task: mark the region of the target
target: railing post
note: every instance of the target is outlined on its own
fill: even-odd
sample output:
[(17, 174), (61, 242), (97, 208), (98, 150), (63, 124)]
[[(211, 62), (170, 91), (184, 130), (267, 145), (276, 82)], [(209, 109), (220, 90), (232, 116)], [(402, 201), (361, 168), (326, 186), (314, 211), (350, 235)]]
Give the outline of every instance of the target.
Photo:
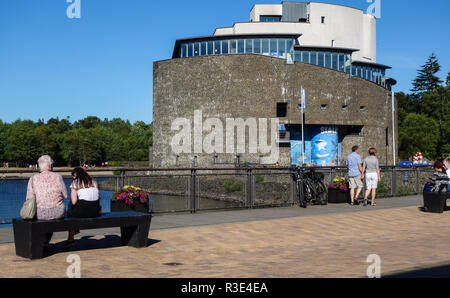
[(416, 177), (416, 195), (420, 193), (421, 193), (420, 186), (420, 169), (418, 167), (415, 169)]
[(397, 193), (397, 184), (396, 169), (394, 166), (392, 169), (392, 197), (396, 197)]
[(295, 177), (294, 174), (294, 170), (292, 170), (291, 173), (292, 177), (291, 182), (292, 180), (292, 205), (295, 205), (296, 203), (296, 201), (295, 201), (298, 197), (297, 189), (296, 184), (294, 177)]
[(253, 190), (254, 184), (254, 178), (252, 169), (247, 169), (247, 178), (246, 197), (246, 207), (249, 208), (253, 208), (254, 206), (254, 188)]
[(191, 209), (191, 213), (196, 213), (197, 208), (196, 203), (197, 186), (196, 183), (197, 178), (196, 175), (196, 171), (195, 169), (191, 169), (190, 186), (191, 186), (190, 189)]
[(121, 190), (125, 185), (125, 172), (123, 169), (121, 172)]

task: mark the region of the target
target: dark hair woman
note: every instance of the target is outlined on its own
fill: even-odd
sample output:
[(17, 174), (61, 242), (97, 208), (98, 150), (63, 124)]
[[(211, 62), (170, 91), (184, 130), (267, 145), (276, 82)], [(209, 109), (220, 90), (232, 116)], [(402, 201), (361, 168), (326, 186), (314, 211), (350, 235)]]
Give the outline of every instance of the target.
[[(99, 199), (99, 191), (97, 182), (82, 168), (77, 167), (72, 172), (73, 181), (70, 186), (71, 192), (71, 206), (67, 214), (69, 217), (80, 218), (94, 218), (100, 216), (101, 212), (101, 207)], [(72, 246), (74, 243), (74, 236), (79, 231), (69, 231), (68, 240), (65, 246)]]
[(449, 183), (449, 178), (447, 174), (446, 175), (446, 170), (443, 162), (441, 161), (436, 161), (433, 167), (434, 171), (435, 171), (432, 177), (430, 182), (432, 187), (432, 192), (447, 192), (447, 187)]

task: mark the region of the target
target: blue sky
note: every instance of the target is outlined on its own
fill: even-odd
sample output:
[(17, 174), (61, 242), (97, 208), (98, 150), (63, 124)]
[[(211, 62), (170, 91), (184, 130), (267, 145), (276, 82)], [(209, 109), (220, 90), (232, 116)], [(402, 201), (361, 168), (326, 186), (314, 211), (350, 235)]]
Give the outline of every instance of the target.
[[(282, 1), (252, 0), (229, 0), (225, 1), (205, 0), (192, 1), (114, 0), (81, 0), (81, 19), (68, 19), (66, 9), (71, 4), (63, 0), (0, 0), (0, 120), (11, 123), (19, 118), (32, 120), (69, 117), (72, 122), (88, 116), (111, 119), (117, 117), (132, 121), (152, 122), (152, 109), (153, 61), (171, 59), (175, 40), (179, 38), (211, 35), (216, 27), (230, 26), (237, 21), (248, 21), (250, 10), (254, 4), (277, 3)], [(399, 81), (394, 90), (408, 92), (419, 68), (434, 51), (442, 67), (440, 75), (444, 80), (450, 69), (450, 0), (381, 0), (381, 17), (377, 25), (377, 62), (394, 67), (387, 73)], [(346, 5), (366, 10), (370, 4), (365, 0), (334, 0), (325, 2)]]

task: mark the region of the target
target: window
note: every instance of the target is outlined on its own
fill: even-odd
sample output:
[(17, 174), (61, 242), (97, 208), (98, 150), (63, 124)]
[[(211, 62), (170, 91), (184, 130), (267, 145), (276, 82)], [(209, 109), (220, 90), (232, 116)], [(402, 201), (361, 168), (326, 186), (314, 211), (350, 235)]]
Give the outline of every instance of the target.
[(207, 44), (206, 42), (202, 42), (201, 45), (201, 56), (205, 56), (207, 54), (206, 47), (207, 49)]
[(188, 57), (192, 57), (193, 55), (193, 44), (188, 44)]
[(221, 53), (221, 41), (215, 41), (214, 44), (214, 55), (220, 55)]
[(345, 71), (345, 67), (344, 54), (339, 54), (339, 71), (343, 72)]
[(286, 58), (286, 41), (285, 39), (281, 39), (279, 40), (278, 41), (279, 57), (284, 58)]
[(325, 52), (325, 67), (330, 68), (331, 68), (331, 53), (327, 52), (326, 54)]
[(248, 53), (253, 53), (253, 40), (249, 39), (248, 39), (244, 42), (246, 43), (246, 47), (245, 52)]
[(222, 40), (222, 54), (229, 54), (229, 42), (228, 40), (224, 40), (223, 42)]
[(271, 54), (269, 52), (269, 43), (268, 39), (263, 39), (262, 41), (262, 45), (263, 55), (267, 55)]
[(232, 54), (236, 54), (237, 52), (237, 40), (231, 40), (230, 43), (230, 53)]
[(301, 61), (301, 52), (299, 51), (295, 51), (294, 54), (294, 60), (297, 61)]
[(310, 57), (310, 64), (317, 65), (317, 52), (311, 52)]
[(255, 39), (254, 42), (254, 53), (257, 54), (261, 54), (261, 40), (259, 39)]
[(241, 39), (242, 40), (238, 40), (238, 53), (240, 54), (244, 54), (245, 52), (245, 40)]
[(261, 15), (260, 18), (260, 22), (281, 22), (281, 16), (265, 15)]
[(305, 63), (309, 63), (310, 61), (309, 51), (303, 51), (302, 54), (302, 62)]
[(183, 58), (187, 57), (187, 45), (185, 44), (183, 44), (181, 48), (181, 58)]
[(277, 57), (278, 55), (278, 43), (276, 39), (271, 39), (270, 42), (270, 55), (273, 57)]
[(200, 45), (199, 43), (195, 43), (194, 46), (194, 56), (199, 56), (200, 54)]
[(213, 52), (214, 46), (214, 45), (212, 41), (209, 41), (208, 44), (208, 50), (207, 48), (208, 52), (208, 55), (213, 55), (214, 51)]
[(324, 53), (320, 52), (318, 52), (318, 65), (321, 66), (325, 66), (324, 61)]
[(287, 116), (287, 112), (288, 104), (286, 103), (277, 103), (277, 118), (286, 118)]
[(336, 53), (332, 53), (332, 69), (337, 70), (338, 70), (338, 55)]
[(324, 24), (325, 24), (325, 16), (322, 16), (321, 19), (321, 23)]

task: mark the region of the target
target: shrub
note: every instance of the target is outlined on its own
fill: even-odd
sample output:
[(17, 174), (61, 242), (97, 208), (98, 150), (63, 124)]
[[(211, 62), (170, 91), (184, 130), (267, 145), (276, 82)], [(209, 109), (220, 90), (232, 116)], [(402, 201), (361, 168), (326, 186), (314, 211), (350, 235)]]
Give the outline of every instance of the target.
[(229, 193), (242, 191), (243, 189), (243, 184), (241, 181), (234, 179), (232, 180), (226, 180), (223, 185), (226, 191), (227, 192)]

